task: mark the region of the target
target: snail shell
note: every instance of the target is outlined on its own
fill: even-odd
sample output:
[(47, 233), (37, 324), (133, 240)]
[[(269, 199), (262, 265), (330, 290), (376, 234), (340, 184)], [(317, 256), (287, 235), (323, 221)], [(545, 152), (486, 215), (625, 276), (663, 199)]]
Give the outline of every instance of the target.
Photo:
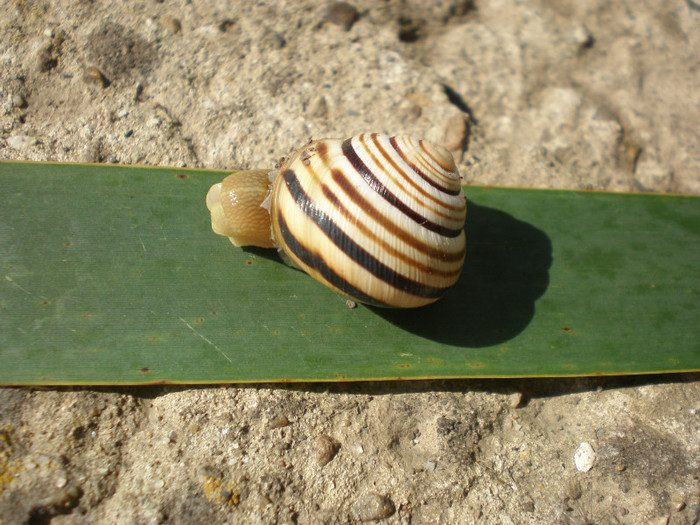
[(283, 257), (325, 285), (357, 301), (373, 305), (405, 308), (422, 306), (436, 301), (458, 280), (464, 263), (466, 203), (452, 155), (440, 146), (408, 136), (391, 137), (377, 134), (362, 134), (345, 140), (327, 139), (311, 142), (296, 152), (277, 169), (270, 172), (262, 170), (235, 173), (211, 188), (207, 196), (214, 232), (230, 237), (236, 246), (251, 245), (277, 248)]

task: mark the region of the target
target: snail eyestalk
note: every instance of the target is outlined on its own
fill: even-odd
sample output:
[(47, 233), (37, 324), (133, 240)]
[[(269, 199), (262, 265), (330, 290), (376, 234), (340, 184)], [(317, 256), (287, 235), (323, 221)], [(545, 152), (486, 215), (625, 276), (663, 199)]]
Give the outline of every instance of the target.
[(212, 228), (215, 233), (228, 237), (235, 246), (256, 246), (273, 249), (274, 245), (271, 235), (271, 222), (269, 212), (269, 205), (265, 208), (265, 201), (269, 196), (271, 189), (271, 185), (267, 170), (239, 171), (228, 176), (220, 183), (213, 185), (208, 192), (206, 199), (207, 206), (211, 213)]

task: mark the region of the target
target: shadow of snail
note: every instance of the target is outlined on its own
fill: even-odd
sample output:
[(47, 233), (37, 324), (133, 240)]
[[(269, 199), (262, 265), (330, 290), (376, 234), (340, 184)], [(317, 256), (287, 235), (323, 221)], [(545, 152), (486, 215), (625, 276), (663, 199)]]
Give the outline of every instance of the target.
[(465, 229), (467, 237), (467, 255), (462, 274), (452, 289), (439, 301), (419, 309), (397, 310), (371, 307), (374, 312), (396, 326), (430, 340), (465, 347), (483, 347), (495, 345), (510, 340), (525, 329), (534, 316), (536, 300), (544, 294), (549, 282), (549, 271), (552, 261), (552, 248), (550, 238), (542, 231), (501, 211), (469, 202)]

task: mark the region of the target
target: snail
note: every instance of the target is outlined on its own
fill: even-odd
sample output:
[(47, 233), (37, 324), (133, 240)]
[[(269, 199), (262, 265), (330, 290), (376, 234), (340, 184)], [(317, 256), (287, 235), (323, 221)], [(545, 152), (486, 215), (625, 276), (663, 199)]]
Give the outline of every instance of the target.
[(277, 248), (284, 261), (303, 270), (316, 280), (355, 301), (377, 306), (407, 308), (423, 306), (438, 300), (459, 278), (465, 259), (465, 234), (466, 202), (452, 155), (440, 146), (408, 136), (391, 136), (364, 133), (344, 140), (326, 139), (310, 142), (294, 153), (275, 170), (253, 170), (233, 173), (210, 189), (206, 198), (214, 232), (229, 237), (234, 245)]

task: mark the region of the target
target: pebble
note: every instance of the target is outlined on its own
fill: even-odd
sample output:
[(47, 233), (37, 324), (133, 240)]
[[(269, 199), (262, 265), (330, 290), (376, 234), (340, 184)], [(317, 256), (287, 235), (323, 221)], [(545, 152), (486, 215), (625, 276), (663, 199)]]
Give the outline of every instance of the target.
[(686, 506), (685, 500), (684, 499), (682, 495), (678, 493), (675, 493), (671, 498), (671, 502), (675, 511), (678, 512), (682, 511)]
[(468, 134), (468, 128), (466, 120), (463, 115), (455, 115), (449, 119), (445, 125), (443, 136), (443, 143), (444, 147), (453, 153), (461, 153), (466, 145)]
[(270, 428), (275, 429), (285, 427), (289, 425), (290, 423), (289, 419), (284, 415), (282, 415), (275, 417), (270, 423)]
[(286, 45), (286, 41), (284, 37), (280, 34), (276, 32), (270, 36), (270, 41), (273, 48), (274, 49), (281, 49), (285, 47)]
[(92, 84), (99, 85), (103, 87), (107, 87), (110, 83), (104, 74), (98, 68), (93, 66), (89, 66), (84, 69), (82, 80), (87, 84)]
[(413, 100), (408, 99), (404, 99), (399, 105), (398, 110), (401, 116), (410, 122), (417, 120), (421, 116), (422, 110), (421, 106)]
[(175, 34), (180, 33), (181, 29), (181, 24), (180, 20), (174, 17), (166, 15), (161, 18), (161, 24), (172, 33)]
[(236, 20), (232, 19), (225, 19), (219, 23), (218, 28), (220, 32), (226, 32), (230, 29), (236, 24)]
[(324, 466), (331, 461), (336, 454), (339, 448), (339, 444), (329, 436), (325, 435), (318, 435), (315, 441), (316, 459), (320, 466)]
[(199, 476), (206, 478), (221, 478), (223, 475), (221, 471), (215, 467), (207, 464), (203, 464), (198, 467), (197, 472)]
[(582, 489), (580, 484), (578, 480), (572, 479), (567, 482), (565, 486), (566, 495), (569, 499), (574, 500), (579, 500), (582, 496)]
[(38, 50), (36, 56), (36, 62), (37, 70), (42, 73), (49, 71), (54, 68), (58, 64), (58, 60), (53, 51), (54, 51), (52, 45), (49, 43), (47, 43)]
[(395, 507), (393, 503), (387, 496), (383, 496), (375, 493), (371, 493), (361, 497), (352, 507), (352, 512), (355, 518), (362, 522), (375, 521), (387, 518), (395, 513)]
[(23, 108), (27, 107), (27, 102), (25, 97), (20, 93), (16, 93), (12, 95), (12, 99), (11, 99), (13, 107), (19, 108)]
[(347, 300), (346, 301), (346, 306), (351, 309), (355, 309), (357, 307), (357, 303), (356, 302), (349, 299)]
[(308, 105), (308, 112), (309, 116), (318, 118), (325, 117), (328, 112), (328, 108), (326, 100), (323, 95), (315, 95), (310, 101)]
[(596, 455), (592, 446), (587, 442), (582, 442), (579, 446), (574, 455), (574, 463), (578, 471), (583, 472), (587, 472), (591, 470), (596, 460)]
[(583, 48), (588, 48), (592, 47), (594, 43), (594, 39), (590, 32), (586, 26), (581, 24), (573, 28), (571, 35), (572, 40), (579, 46)]
[(508, 404), (511, 408), (518, 408), (522, 406), (523, 398), (523, 396), (522, 392), (516, 392), (511, 394), (507, 396)]
[(33, 137), (27, 135), (20, 134), (16, 135), (13, 135), (7, 138), (7, 144), (13, 148), (19, 150), (25, 149), (30, 147), (36, 144), (37, 140)]
[(358, 13), (355, 7), (345, 2), (332, 2), (321, 11), (321, 17), (325, 20), (342, 28), (346, 31), (349, 30), (358, 18)]

